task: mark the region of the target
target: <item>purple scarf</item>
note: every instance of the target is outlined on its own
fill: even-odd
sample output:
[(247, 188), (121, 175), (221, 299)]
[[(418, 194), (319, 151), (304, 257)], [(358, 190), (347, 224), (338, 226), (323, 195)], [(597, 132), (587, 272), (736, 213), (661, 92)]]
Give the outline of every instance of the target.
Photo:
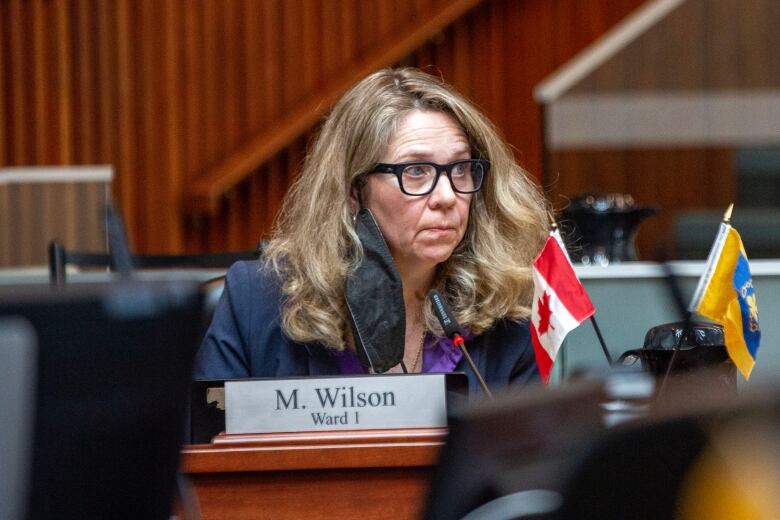
[[(448, 337), (437, 337), (427, 331), (425, 337), (422, 358), (423, 362), (422, 373), (448, 373), (453, 372), (463, 356), (462, 351), (456, 347)], [(362, 366), (354, 351), (346, 350), (341, 353), (332, 354), (342, 374), (363, 374), (368, 373), (368, 369)], [(465, 330), (463, 336), (466, 341), (471, 340), (472, 336), (469, 330)]]

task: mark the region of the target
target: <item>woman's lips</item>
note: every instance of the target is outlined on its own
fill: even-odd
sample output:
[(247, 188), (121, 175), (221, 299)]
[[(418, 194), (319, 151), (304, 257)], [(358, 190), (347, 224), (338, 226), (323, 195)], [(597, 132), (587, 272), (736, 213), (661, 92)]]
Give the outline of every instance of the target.
[(438, 236), (442, 236), (450, 234), (455, 232), (455, 229), (452, 227), (440, 227), (429, 227), (424, 229), (425, 232), (431, 235)]

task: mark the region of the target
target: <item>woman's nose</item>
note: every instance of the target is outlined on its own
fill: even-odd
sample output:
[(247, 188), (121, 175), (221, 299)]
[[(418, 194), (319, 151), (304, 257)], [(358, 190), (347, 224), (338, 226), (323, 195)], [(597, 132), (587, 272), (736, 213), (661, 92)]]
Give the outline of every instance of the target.
[(443, 206), (447, 207), (453, 205), (457, 198), (457, 196), (448, 177), (442, 173), (434, 189), (429, 196), (429, 203), (432, 207)]

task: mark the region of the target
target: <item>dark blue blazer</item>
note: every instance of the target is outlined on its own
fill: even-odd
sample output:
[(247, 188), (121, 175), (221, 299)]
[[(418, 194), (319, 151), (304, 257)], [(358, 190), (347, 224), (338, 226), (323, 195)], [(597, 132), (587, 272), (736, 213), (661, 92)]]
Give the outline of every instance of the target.
[[(224, 289), (196, 360), (195, 379), (235, 379), (255, 377), (268, 377), (332, 375), (340, 374), (337, 364), (329, 350), (317, 343), (300, 343), (289, 340), (280, 327), (280, 289), (275, 276), (266, 272), (258, 261), (241, 261), (233, 265), (227, 273)], [(517, 384), (522, 385), (539, 380), (527, 321), (519, 322), (504, 319), (497, 321), (492, 328), (468, 342), (469, 351), (475, 364), (491, 388)], [(463, 358), (455, 370), (468, 374), (470, 391), (479, 394), (477, 379)]]

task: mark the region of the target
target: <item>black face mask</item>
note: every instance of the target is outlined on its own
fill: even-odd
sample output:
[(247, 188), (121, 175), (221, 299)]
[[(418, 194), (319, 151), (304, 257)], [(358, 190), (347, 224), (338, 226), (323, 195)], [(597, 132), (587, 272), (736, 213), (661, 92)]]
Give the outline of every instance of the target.
[(363, 365), (377, 373), (385, 372), (402, 361), (405, 344), (405, 308), (401, 278), (382, 234), (370, 210), (362, 208), (357, 215), (355, 224), (357, 234), (362, 244), (364, 253), (362, 261), (355, 271), (347, 276), (345, 292), (358, 357)]

